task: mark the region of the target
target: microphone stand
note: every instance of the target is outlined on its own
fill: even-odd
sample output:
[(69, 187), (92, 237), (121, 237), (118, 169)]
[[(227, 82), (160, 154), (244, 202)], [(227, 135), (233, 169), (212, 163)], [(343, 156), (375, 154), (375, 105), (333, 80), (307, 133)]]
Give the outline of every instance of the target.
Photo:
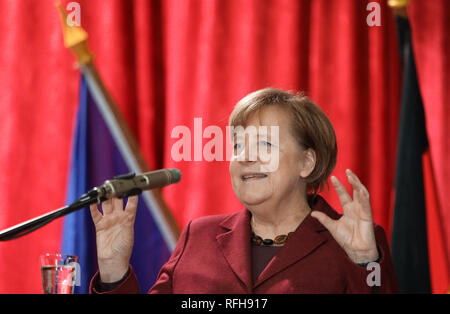
[(41, 216), (34, 218), (4, 230), (0, 231), (0, 241), (6, 241), (19, 238), (40, 228), (57, 218), (61, 217), (95, 203), (101, 203), (107, 199), (104, 197), (99, 197), (97, 189), (93, 189), (88, 192), (84, 194), (77, 200), (71, 204), (50, 212)]

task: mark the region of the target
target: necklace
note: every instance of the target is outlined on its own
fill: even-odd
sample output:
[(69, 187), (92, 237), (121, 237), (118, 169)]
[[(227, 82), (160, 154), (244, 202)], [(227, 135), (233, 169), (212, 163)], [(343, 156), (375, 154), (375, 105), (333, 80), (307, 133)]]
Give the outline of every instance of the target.
[(276, 236), (273, 240), (271, 239), (263, 239), (252, 231), (251, 234), (251, 242), (257, 245), (260, 245), (269, 246), (274, 244), (279, 245), (284, 244), (294, 233), (295, 232), (290, 232), (286, 235), (280, 235)]

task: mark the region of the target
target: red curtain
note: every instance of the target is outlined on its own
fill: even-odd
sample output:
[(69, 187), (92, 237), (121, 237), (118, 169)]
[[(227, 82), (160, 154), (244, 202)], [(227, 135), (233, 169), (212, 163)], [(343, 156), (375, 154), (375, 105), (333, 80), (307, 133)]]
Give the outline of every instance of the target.
[[(179, 125), (188, 126), (194, 137), (194, 117), (202, 118), (202, 131), (209, 125), (222, 127), (224, 143), (227, 119), (235, 103), (249, 92), (269, 86), (290, 90), (304, 90), (328, 115), (336, 129), (339, 151), (335, 175), (345, 182), (344, 170), (350, 167), (370, 190), (375, 222), (383, 226), (389, 237), (392, 217), (392, 189), (394, 176), (401, 77), (395, 27), (390, 9), (381, 0), (381, 26), (369, 27), (366, 22), (368, 1), (252, 0), (107, 0), (79, 0), (81, 7), (81, 24), (87, 30), (100, 74), (137, 138), (144, 156), (151, 168), (179, 168), (183, 175), (181, 183), (164, 189), (164, 197), (180, 226), (199, 216), (234, 212), (242, 208), (231, 189), (227, 163), (223, 161), (208, 162), (204, 161), (175, 162), (171, 156), (171, 147), (178, 139), (171, 138), (172, 129)], [(52, 0), (39, 1), (31, 0), (14, 1), (0, 0), (0, 167), (0, 230), (7, 227), (64, 205), (74, 118), (77, 107), (80, 76), (71, 53), (64, 48), (58, 17)], [(41, 292), (38, 254), (60, 250), (61, 220), (57, 221), (21, 239), (0, 244), (0, 292)], [(322, 193), (337, 210), (341, 210), (334, 190)], [(442, 126), (447, 125), (448, 115), (437, 117)], [(449, 160), (441, 151), (441, 162)], [(204, 137), (203, 144), (210, 140)]]

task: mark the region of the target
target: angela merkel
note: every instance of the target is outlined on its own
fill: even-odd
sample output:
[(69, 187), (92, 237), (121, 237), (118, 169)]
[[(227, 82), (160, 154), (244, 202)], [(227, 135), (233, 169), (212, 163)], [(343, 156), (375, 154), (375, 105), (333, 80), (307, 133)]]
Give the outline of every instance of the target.
[[(398, 290), (390, 254), (384, 230), (373, 222), (368, 190), (350, 169), (345, 172), (353, 191), (348, 191), (336, 177), (331, 176), (330, 180), (339, 198), (343, 215), (336, 212), (319, 193), (326, 184), (336, 164), (337, 152), (336, 136), (332, 125), (322, 110), (307, 97), (273, 88), (266, 88), (249, 94), (237, 103), (229, 119), (229, 124), (236, 132), (232, 132), (234, 153), (229, 165), (230, 177), (234, 191), (244, 208), (232, 214), (207, 216), (190, 221), (185, 227), (170, 258), (161, 269), (155, 283), (148, 293), (248, 294), (344, 293), (392, 293)], [(122, 200), (114, 199), (104, 202), (101, 214), (96, 205), (91, 205), (91, 214), (96, 230), (99, 271), (91, 280), (91, 293), (139, 293), (138, 281), (129, 263), (134, 241), (133, 230), (138, 198), (130, 196), (124, 210)], [(263, 127), (276, 128), (276, 133), (257, 132), (253, 134), (238, 131), (250, 127), (260, 131)], [(276, 167), (263, 154), (277, 157)]]

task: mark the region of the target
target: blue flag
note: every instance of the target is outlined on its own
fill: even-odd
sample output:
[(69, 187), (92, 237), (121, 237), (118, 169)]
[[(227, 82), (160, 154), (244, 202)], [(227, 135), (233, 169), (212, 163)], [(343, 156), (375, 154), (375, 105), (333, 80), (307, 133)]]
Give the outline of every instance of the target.
[[(117, 175), (136, 171), (135, 160), (123, 139), (120, 129), (109, 113), (105, 105), (95, 81), (89, 78), (85, 73), (81, 79), (80, 102), (73, 142), (67, 198), (68, 205), (90, 189)], [(135, 242), (131, 259), (131, 264), (138, 278), (142, 293), (147, 292), (155, 281), (161, 267), (168, 259), (174, 247), (174, 240), (170, 237), (168, 229), (161, 217), (157, 203), (152, 198), (152, 194), (147, 191), (139, 197), (139, 203), (135, 223)], [(80, 285), (75, 287), (75, 293), (88, 293), (90, 280), (98, 269), (95, 234), (95, 228), (91, 218), (89, 207), (67, 215), (64, 220), (62, 246), (61, 253), (66, 254), (73, 254), (79, 256), (80, 276)]]

